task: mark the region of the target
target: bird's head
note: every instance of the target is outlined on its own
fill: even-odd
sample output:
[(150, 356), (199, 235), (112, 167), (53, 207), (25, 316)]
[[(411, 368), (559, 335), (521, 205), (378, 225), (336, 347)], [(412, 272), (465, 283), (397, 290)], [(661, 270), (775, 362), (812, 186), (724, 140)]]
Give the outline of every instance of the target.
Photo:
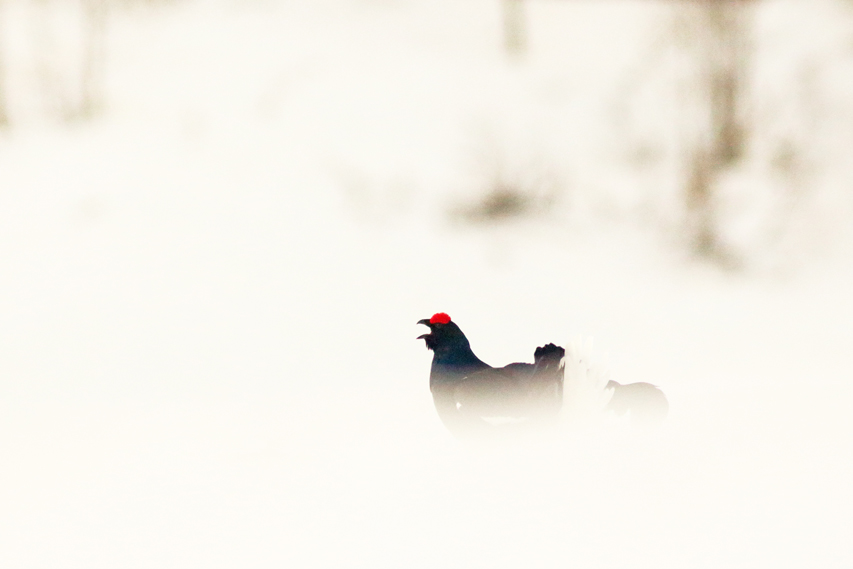
[(451, 319), (446, 313), (436, 313), (431, 318), (418, 321), (418, 324), (426, 325), (430, 328), (430, 332), (419, 336), (418, 339), (424, 339), (427, 348), (436, 352), (448, 351), (452, 349), (461, 347), (468, 348), (469, 344), (467, 339), (461, 330)]

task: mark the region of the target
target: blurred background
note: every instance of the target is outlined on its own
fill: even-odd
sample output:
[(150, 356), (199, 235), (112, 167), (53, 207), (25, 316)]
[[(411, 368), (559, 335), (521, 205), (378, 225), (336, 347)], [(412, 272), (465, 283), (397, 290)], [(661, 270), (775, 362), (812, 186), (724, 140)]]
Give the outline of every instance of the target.
[[(853, 2), (837, 0), (0, 0), (0, 531), (0, 564), (8, 568), (129, 567), (501, 567), (505, 566), (660, 567), (850, 566), (852, 445), (850, 340), (853, 333)], [(531, 360), (535, 346), (580, 338), (612, 380), (658, 384), (669, 397), (670, 417), (657, 431), (638, 433), (613, 416), (570, 422), (552, 439), (489, 449), (467, 448), (448, 434), (434, 412), (428, 386), (430, 360), (415, 321), (446, 310), (466, 333), (477, 355), (493, 365)]]

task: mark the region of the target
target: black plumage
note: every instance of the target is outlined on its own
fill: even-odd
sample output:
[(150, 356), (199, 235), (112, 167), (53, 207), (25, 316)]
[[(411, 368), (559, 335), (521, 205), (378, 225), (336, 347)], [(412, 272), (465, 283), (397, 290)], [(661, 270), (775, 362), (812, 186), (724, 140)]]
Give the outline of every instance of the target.
[[(466, 336), (455, 322), (445, 313), (438, 313), (417, 323), (429, 327), (431, 332), (419, 336), (434, 353), (430, 373), (430, 388), (437, 413), (447, 428), (456, 435), (463, 438), (513, 435), (556, 425), (562, 409), (565, 366), (565, 349), (552, 343), (536, 348), (533, 363), (512, 363), (500, 368), (492, 367), (475, 355)], [(619, 384), (613, 380), (600, 387), (609, 398), (604, 409), (618, 416), (628, 415), (633, 424), (654, 424), (663, 419), (668, 411), (668, 401), (660, 388), (648, 383)]]
[(534, 363), (513, 363), (500, 368), (491, 367), (476, 356), (462, 330), (445, 313), (440, 313), (418, 322), (429, 327), (430, 332), (419, 337), (434, 354), (430, 374), (430, 387), (438, 415), (449, 430), (458, 436), (500, 435), (520, 432), (556, 423), (562, 404), (564, 366), (562, 360), (566, 350), (551, 343), (538, 348), (534, 351)]

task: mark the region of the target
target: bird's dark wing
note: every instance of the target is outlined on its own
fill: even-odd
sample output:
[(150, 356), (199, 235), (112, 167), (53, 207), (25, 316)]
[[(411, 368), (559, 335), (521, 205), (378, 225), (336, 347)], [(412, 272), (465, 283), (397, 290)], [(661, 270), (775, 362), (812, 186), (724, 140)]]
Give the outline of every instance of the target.
[(531, 374), (521, 374), (517, 368), (512, 370), (500, 369), (490, 369), (475, 373), (467, 377), (456, 385), (454, 391), (454, 398), (460, 411), (468, 416), (489, 417), (517, 417), (525, 415), (525, 404), (527, 400), (527, 379)]
[(551, 344), (547, 347), (537, 349), (535, 364), (517, 363), (509, 364), (503, 368), (483, 370), (470, 375), (456, 385), (454, 392), (454, 397), (460, 412), (481, 417), (508, 417), (538, 420), (544, 417), (555, 417), (559, 414), (562, 403), (563, 371), (562, 362), (564, 350)]

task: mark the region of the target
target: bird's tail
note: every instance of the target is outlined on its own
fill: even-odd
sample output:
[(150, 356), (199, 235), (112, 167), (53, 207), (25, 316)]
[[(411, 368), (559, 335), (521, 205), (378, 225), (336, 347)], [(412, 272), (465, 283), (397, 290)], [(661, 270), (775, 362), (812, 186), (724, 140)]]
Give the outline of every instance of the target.
[(622, 384), (610, 380), (608, 368), (594, 355), (592, 338), (590, 338), (572, 340), (564, 357), (565, 373), (562, 418), (564, 424), (581, 424), (599, 417), (609, 417), (627, 421), (636, 426), (653, 426), (659, 424), (667, 416), (669, 405), (664, 392), (656, 386), (645, 382)]
[(613, 395), (613, 389), (608, 387), (609, 373), (604, 365), (594, 357), (592, 339), (575, 338), (570, 344), (563, 359), (563, 365), (565, 370), (564, 383), (563, 410), (562, 415), (564, 424), (573, 424), (586, 421), (601, 416)]

